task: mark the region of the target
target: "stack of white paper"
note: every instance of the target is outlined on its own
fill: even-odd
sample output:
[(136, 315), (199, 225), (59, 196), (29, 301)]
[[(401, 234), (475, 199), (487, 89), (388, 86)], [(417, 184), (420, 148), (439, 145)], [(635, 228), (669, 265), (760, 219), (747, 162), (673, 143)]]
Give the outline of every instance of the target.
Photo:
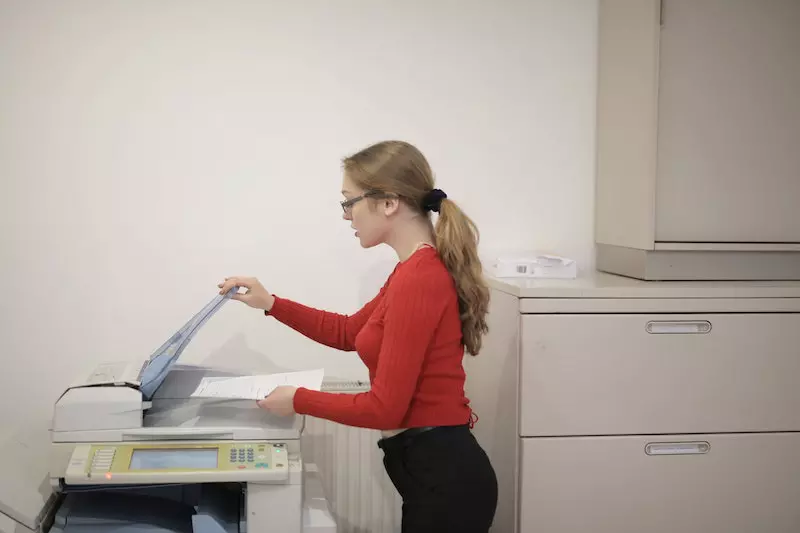
[(245, 376), (230, 378), (210, 377), (212, 378), (203, 378), (191, 396), (202, 398), (240, 399), (261, 400), (271, 393), (274, 389), (280, 386), (289, 386), (302, 387), (312, 390), (321, 391), (324, 374), (324, 369), (316, 369), (316, 370)]

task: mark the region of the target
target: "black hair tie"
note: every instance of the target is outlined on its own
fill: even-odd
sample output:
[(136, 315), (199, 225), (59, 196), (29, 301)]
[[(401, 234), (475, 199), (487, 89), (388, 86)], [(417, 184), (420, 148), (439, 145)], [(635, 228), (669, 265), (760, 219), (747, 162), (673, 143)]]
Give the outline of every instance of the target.
[(422, 207), (424, 211), (433, 211), (438, 213), (440, 211), (442, 200), (446, 199), (447, 197), (446, 193), (439, 189), (433, 189), (427, 193), (423, 199)]

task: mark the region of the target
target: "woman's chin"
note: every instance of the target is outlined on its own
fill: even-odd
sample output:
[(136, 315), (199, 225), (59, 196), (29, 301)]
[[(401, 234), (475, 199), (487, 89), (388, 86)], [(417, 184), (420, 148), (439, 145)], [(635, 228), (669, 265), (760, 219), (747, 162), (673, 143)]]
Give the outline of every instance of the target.
[(362, 237), (358, 237), (359, 243), (360, 244), (362, 248), (367, 249), (371, 248), (377, 245), (378, 243), (367, 240)]

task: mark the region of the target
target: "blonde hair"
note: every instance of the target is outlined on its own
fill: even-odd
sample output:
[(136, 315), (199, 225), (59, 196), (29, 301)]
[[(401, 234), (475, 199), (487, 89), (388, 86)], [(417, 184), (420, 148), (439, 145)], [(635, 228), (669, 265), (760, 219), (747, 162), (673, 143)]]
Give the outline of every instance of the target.
[[(455, 282), (462, 325), (463, 342), (468, 353), (476, 356), (481, 348), (483, 335), (488, 332), (486, 319), (489, 303), (489, 290), (484, 278), (478, 252), (479, 233), (476, 225), (452, 200), (445, 198), (438, 202), (443, 195), (439, 190), (434, 191), (434, 177), (428, 162), (420, 151), (411, 144), (401, 141), (385, 141), (374, 144), (343, 160), (344, 171), (355, 184), (367, 192), (393, 195), (430, 221), (430, 210), (438, 210), (439, 214), (434, 230), (435, 245), (442, 260)], [(431, 204), (431, 192), (440, 194)]]

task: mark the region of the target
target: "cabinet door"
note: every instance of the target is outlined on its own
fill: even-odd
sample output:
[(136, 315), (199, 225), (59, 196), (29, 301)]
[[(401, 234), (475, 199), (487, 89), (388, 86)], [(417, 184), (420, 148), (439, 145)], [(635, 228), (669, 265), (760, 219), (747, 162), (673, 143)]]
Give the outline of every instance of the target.
[(520, 531), (558, 533), (793, 533), (800, 531), (800, 433), (752, 434), (567, 438), (524, 438), (521, 449), (520, 508)]
[(800, 431), (800, 313), (731, 314), (658, 315), (638, 314), (523, 315), (521, 327), (520, 394), (520, 431), (522, 436), (545, 436), (774, 431)]
[(663, 24), (661, 31), (659, 66), (656, 209), (656, 242), (751, 242), (800, 243), (800, 64), (800, 3), (796, 0), (742, 1), (720, 0), (663, 0)]

